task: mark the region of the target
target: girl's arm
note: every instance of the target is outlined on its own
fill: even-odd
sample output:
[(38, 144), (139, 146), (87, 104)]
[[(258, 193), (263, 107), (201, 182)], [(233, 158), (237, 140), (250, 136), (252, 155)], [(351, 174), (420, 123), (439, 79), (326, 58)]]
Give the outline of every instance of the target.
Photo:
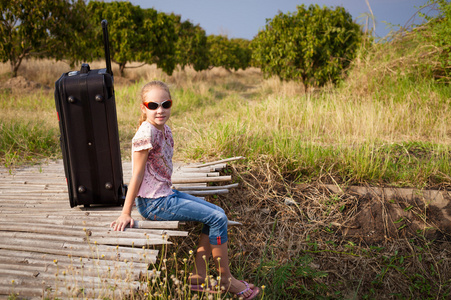
[(138, 192), (143, 179), (146, 162), (148, 157), (149, 149), (145, 150), (133, 152), (133, 171), (131, 179), (128, 188), (125, 201), (123, 207), (122, 213), (118, 219), (112, 222), (110, 226), (116, 231), (123, 231), (129, 223), (132, 228), (134, 225), (134, 221), (131, 216), (133, 204)]

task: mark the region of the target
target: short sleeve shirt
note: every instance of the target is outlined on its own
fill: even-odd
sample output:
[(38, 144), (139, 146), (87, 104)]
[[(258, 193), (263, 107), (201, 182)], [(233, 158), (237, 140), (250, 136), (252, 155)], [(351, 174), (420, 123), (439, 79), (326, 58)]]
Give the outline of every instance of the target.
[(160, 130), (150, 123), (146, 121), (141, 124), (132, 141), (132, 156), (133, 158), (133, 152), (150, 149), (145, 168), (143, 180), (139, 189), (137, 196), (145, 198), (158, 198), (167, 196), (173, 194), (171, 178), (173, 169), (172, 160), (174, 143), (170, 127), (164, 124), (164, 131)]

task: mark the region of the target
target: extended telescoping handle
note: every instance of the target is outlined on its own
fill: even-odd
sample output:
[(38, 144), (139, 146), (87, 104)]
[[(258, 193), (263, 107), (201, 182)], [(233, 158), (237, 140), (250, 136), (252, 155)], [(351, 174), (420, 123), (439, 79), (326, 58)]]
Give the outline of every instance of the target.
[(103, 33), (104, 43), (105, 56), (107, 73), (109, 73), (112, 77), (113, 75), (113, 71), (112, 73), (110, 54), (109, 45), (108, 28), (108, 24), (107, 20), (102, 20), (101, 24), (102, 24)]

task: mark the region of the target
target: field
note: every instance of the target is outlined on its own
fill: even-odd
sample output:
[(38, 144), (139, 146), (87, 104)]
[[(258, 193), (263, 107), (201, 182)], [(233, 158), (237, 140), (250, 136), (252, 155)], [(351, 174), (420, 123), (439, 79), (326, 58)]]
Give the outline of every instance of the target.
[[(231, 219), (242, 222), (244, 226), (230, 231), (232, 269), (237, 276), (265, 286), (265, 299), (445, 299), (451, 296), (450, 243), (450, 198), (451, 176), (450, 153), (451, 147), (450, 86), (419, 75), (416, 67), (406, 68), (416, 56), (405, 55), (402, 60), (385, 50), (384, 56), (376, 51), (359, 57), (341, 85), (305, 91), (301, 83), (281, 82), (276, 78), (264, 79), (259, 70), (253, 68), (232, 73), (218, 68), (195, 73), (192, 69), (178, 70), (170, 77), (152, 66), (126, 70), (126, 78), (115, 77), (115, 85), (121, 146), (123, 159), (130, 160), (130, 143), (139, 119), (138, 95), (141, 86), (151, 79), (162, 79), (171, 85), (174, 106), (170, 123), (176, 142), (176, 161), (205, 161), (236, 156), (245, 156), (246, 160), (235, 163), (227, 170), (241, 186), (226, 196), (211, 197), (211, 201), (223, 207)], [(8, 65), (0, 65), (0, 162), (10, 169), (23, 164), (38, 163), (61, 156), (58, 141), (59, 132), (53, 96), (53, 85), (61, 74), (70, 70), (65, 63), (46, 60), (29, 60), (21, 67), (18, 78), (8, 79)], [(187, 250), (194, 248), (199, 227), (194, 227), (191, 240), (179, 241), (174, 250), (180, 259), (188, 256)], [(445, 202), (441, 208), (430, 201), (430, 190), (440, 192)], [(391, 196), (367, 192), (376, 187), (396, 192)], [(370, 187), (365, 193), (351, 192), (350, 186)], [(412, 197), (402, 196), (400, 188), (413, 188)], [(103, 62), (93, 62), (91, 68), (103, 67)]]

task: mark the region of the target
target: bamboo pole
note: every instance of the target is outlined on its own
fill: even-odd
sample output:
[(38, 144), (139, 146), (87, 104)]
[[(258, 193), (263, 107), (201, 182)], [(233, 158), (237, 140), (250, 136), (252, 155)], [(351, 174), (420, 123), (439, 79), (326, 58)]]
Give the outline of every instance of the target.
[(141, 274), (146, 272), (150, 263), (155, 261), (156, 256), (150, 256), (147, 261), (140, 262), (134, 261), (125, 261), (109, 260), (105, 258), (87, 259), (80, 259), (73, 257), (54, 255), (44, 255), (36, 253), (25, 253), (26, 255), (16, 255), (16, 252), (24, 253), (20, 251), (8, 251), (11, 253), (7, 256), (1, 255), (0, 260), (0, 272), (10, 269), (23, 270), (33, 270), (39, 273), (48, 272), (55, 273), (54, 270), (58, 269), (67, 273), (76, 272), (83, 269), (86, 275), (93, 274), (93, 275), (106, 274), (123, 278), (127, 276), (133, 276), (133, 280), (139, 280)]
[(188, 188), (193, 186), (194, 187), (206, 187), (208, 186), (207, 183), (195, 183), (195, 185), (188, 183), (180, 183), (173, 185), (173, 188), (178, 189), (180, 190), (181, 186), (183, 188)]
[[(112, 279), (92, 276), (84, 276), (72, 274), (64, 279), (66, 276), (59, 274), (60, 275), (43, 273), (38, 275), (39, 279), (35, 278), (33, 279), (35, 273), (26, 271), (14, 270), (8, 270), (8, 271), (13, 279), (15, 275), (28, 284), (34, 281), (41, 283), (45, 288), (52, 287), (46, 292), (52, 294), (55, 298), (59, 298), (62, 296), (68, 296), (72, 295), (76, 297), (80, 297), (80, 289), (83, 289), (83, 294), (89, 296), (97, 295), (100, 293), (107, 294), (119, 290), (118, 296), (129, 290), (135, 291), (140, 287), (140, 283), (136, 281), (124, 280), (117, 278)], [(13, 286), (10, 281), (10, 286), (16, 294), (20, 291), (29, 292), (23, 289), (23, 286)], [(55, 288), (57, 282), (59, 285), (58, 289)], [(33, 289), (33, 293), (35, 293), (37, 289)]]
[[(38, 216), (32, 220), (35, 223), (47, 224), (60, 225), (64, 225), (69, 226), (71, 225), (88, 227), (100, 227), (109, 228), (111, 223), (114, 220), (108, 219), (97, 221), (90, 219), (74, 219), (69, 216), (64, 216), (61, 218), (56, 217), (52, 218), (46, 217), (40, 217)], [(151, 221), (135, 220), (134, 224), (134, 228), (147, 229), (177, 229), (180, 223), (181, 222), (175, 221)], [(19, 222), (21, 219), (19, 214), (16, 218), (10, 215), (6, 219), (11, 220), (15, 220)]]
[[(9, 296), (13, 289), (14, 291), (16, 287), (24, 286), (31, 287), (42, 287), (42, 281), (36, 280), (35, 278), (23, 276), (16, 275), (14, 276), (8, 275), (10, 274), (4, 274), (1, 270), (0, 272), (0, 286), (9, 286), (11, 290), (11, 292), (7, 295)], [(2, 299), (7, 299), (5, 298), (4, 298), (0, 297)], [(23, 295), (18, 295), (21, 296), (25, 296)], [(1, 296), (1, 291), (0, 294)]]
[(208, 166), (219, 164), (227, 162), (239, 160), (244, 159), (246, 158), (242, 156), (237, 156), (239, 157), (234, 157), (226, 159), (224, 159), (207, 163), (190, 166), (191, 167), (196, 168)]
[(4, 262), (0, 262), (0, 269), (3, 272), (9, 273), (10, 275), (23, 276), (27, 277), (31, 275), (42, 280), (42, 274), (51, 274), (54, 276), (57, 274), (66, 276), (71, 280), (75, 279), (70, 275), (78, 275), (82, 273), (87, 277), (98, 277), (105, 279), (117, 277), (122, 278), (128, 278), (134, 281), (139, 281), (141, 273), (146, 271), (147, 267), (139, 269), (134, 266), (131, 268), (116, 268), (113, 266), (104, 266), (92, 264), (85, 264), (75, 263), (71, 265), (63, 265), (58, 260), (57, 264), (53, 263), (28, 265), (24, 264), (15, 264)]
[(0, 247), (4, 249), (34, 252), (59, 255), (70, 255), (76, 257), (97, 258), (103, 255), (106, 259), (115, 260), (124, 260), (143, 261), (144, 255), (147, 257), (154, 257), (157, 250), (122, 247), (117, 247), (106, 245), (91, 245), (87, 243), (75, 243), (48, 241), (43, 242), (38, 240), (19, 240), (12, 238), (1, 238)]
[[(113, 238), (102, 236), (87, 237), (86, 235), (83, 237), (70, 236), (70, 242), (79, 244), (88, 243), (104, 245), (121, 246), (133, 246), (140, 247), (152, 245), (173, 244), (161, 236), (150, 236), (143, 238), (130, 238), (124, 237), (120, 238), (114, 237)], [(42, 244), (46, 244), (50, 241), (61, 242), (65, 242), (68, 240), (68, 236), (64, 236), (47, 234), (23, 232), (0, 232), (0, 236), (5, 242), (14, 239), (17, 241), (33, 241), (38, 246)]]
[(148, 263), (144, 262), (131, 261), (129, 262), (119, 261), (115, 260), (113, 261), (100, 257), (92, 259), (81, 259), (66, 255), (66, 256), (51, 254), (45, 254), (33, 252), (15, 251), (4, 249), (0, 249), (0, 262), (21, 265), (31, 265), (29, 266), (38, 265), (54, 265), (56, 260), (60, 266), (74, 266), (78, 267), (85, 266), (98, 266), (106, 269), (110, 268), (126, 269), (135, 268), (145, 270), (148, 268)]
[(66, 189), (63, 185), (59, 185), (39, 184), (33, 184), (35, 183), (29, 184), (16, 184), (18, 185), (12, 184), (8, 184), (8, 182), (2, 182), (0, 185), (0, 192), (4, 192), (4, 190), (9, 190), (9, 189), (18, 187), (18, 186), (30, 189), (39, 189), (59, 191), (67, 191), (67, 187)]
[(32, 177), (24, 177), (13, 179), (10, 177), (0, 177), (0, 179), (3, 183), (1, 184), (18, 185), (25, 185), (29, 184), (36, 185), (44, 185), (49, 184), (49, 181), (54, 183), (56, 185), (63, 185), (67, 186), (67, 184), (64, 179), (60, 181), (59, 183), (57, 178), (53, 177), (49, 177), (48, 180), (43, 180), (42, 178), (38, 178), (34, 177), (35, 175)]
[(158, 238), (137, 239), (125, 238), (115, 238), (101, 237), (100, 237), (92, 239), (96, 242), (103, 245), (109, 245), (132, 246), (139, 247), (155, 245), (171, 244), (173, 243), (169, 241), (160, 237)]
[(174, 174), (172, 175), (172, 179), (176, 178), (180, 178), (203, 177), (218, 177), (220, 176), (219, 172), (184, 172), (186, 173)]
[[(148, 229), (130, 228), (126, 228), (126, 230), (122, 232), (120, 231), (113, 231), (112, 229), (108, 229), (106, 232), (109, 236), (115, 237), (119, 237), (150, 236), (150, 237), (155, 236), (169, 235), (170, 236), (187, 236), (189, 232), (185, 231), (163, 230)], [(105, 232), (100, 229), (96, 228), (92, 230), (92, 236), (99, 234), (104, 234)]]
[[(33, 226), (19, 226), (11, 224), (8, 222), (0, 222), (0, 237), (11, 236), (13, 232), (29, 233), (33, 237), (37, 237), (33, 234), (40, 234), (40, 238), (42, 239), (46, 237), (54, 237), (59, 240), (67, 240), (68, 237), (80, 239), (83, 241), (87, 239), (95, 240), (100, 243), (100, 240), (105, 238), (116, 239), (122, 238), (133, 239), (137, 241), (150, 239), (151, 240), (161, 239), (163, 234), (171, 236), (187, 236), (187, 232), (178, 231), (174, 232), (168, 231), (161, 231), (157, 233), (153, 233), (150, 231), (141, 230), (137, 231), (126, 230), (128, 231), (114, 231), (109, 228), (88, 228), (65, 226), (49, 226), (45, 224), (33, 224)], [(139, 242), (135, 242), (135, 246), (137, 246)], [(118, 242), (119, 245), (125, 245)], [(131, 245), (131, 242), (126, 245)], [(4, 230), (7, 232), (3, 234)]]
[[(21, 285), (14, 284), (14, 287), (11, 283), (0, 284), (0, 295), (3, 295), (5, 299), (13, 293), (21, 299), (37, 300), (44, 299), (78, 299), (80, 298), (88, 300), (101, 299), (121, 299), (125, 296), (127, 297), (137, 289), (146, 287), (140, 287), (130, 286), (130, 284), (118, 286), (114, 284), (93, 286), (93, 284), (78, 282), (66, 283), (60, 281), (60, 286), (57, 290), (55, 290), (55, 285), (53, 280), (52, 284), (40, 281), (35, 282), (31, 279), (23, 278), (19, 281), (24, 283)], [(63, 288), (61, 284), (65, 284)]]
[(206, 190), (202, 191), (190, 190), (185, 191), (185, 192), (194, 196), (200, 196), (215, 195), (226, 194), (230, 191), (227, 189), (220, 189), (216, 190)]
[(172, 181), (173, 184), (188, 183), (216, 182), (232, 181), (230, 180), (232, 180), (231, 176), (221, 176), (217, 177), (203, 177), (183, 178), (173, 178)]
[[(44, 299), (43, 294), (44, 288), (40, 287), (21, 286), (13, 286), (10, 281), (9, 285), (8, 283), (4, 284), (0, 284), (0, 295), (6, 296), (5, 297), (5, 298), (9, 297), (12, 293), (17, 294), (21, 296), (32, 297), (36, 297), (31, 299)], [(38, 297), (36, 296), (38, 295), (42, 295), (42, 297)]]
[(220, 189), (229, 189), (234, 188), (239, 186), (238, 182), (234, 184), (232, 184), (221, 186), (180, 186), (175, 186), (176, 189), (180, 191), (195, 190), (214, 190), (219, 188)]
[[(67, 194), (67, 190), (63, 190), (59, 191), (44, 189), (29, 189), (17, 188), (13, 190), (9, 189), (4, 189), (0, 191), (0, 195), (16, 195), (16, 198), (19, 194), (21, 198), (23, 194), (35, 194), (37, 193), (41, 195), (50, 196), (57, 196), (61, 194)], [(28, 195), (24, 196), (27, 197)]]
[(179, 221), (149, 221), (135, 220), (133, 229), (134, 228), (147, 229), (174, 229), (178, 228), (179, 224)]
[[(104, 211), (98, 210), (94, 212), (84, 211), (80, 209), (76, 208), (70, 209), (72, 208), (61, 209), (63, 208), (56, 209), (52, 211), (37, 208), (32, 210), (18, 210), (20, 209), (13, 210), (8, 214), (3, 214), (2, 217), (16, 217), (19, 213), (22, 217), (22, 221), (19, 223), (33, 223), (33, 220), (31, 218), (35, 217), (48, 218), (68, 217), (70, 216), (74, 218), (92, 219), (97, 220), (100, 218), (106, 218), (112, 221), (116, 219), (120, 215), (120, 211)], [(132, 218), (137, 219), (143, 218), (142, 217), (137, 210), (132, 211)]]
[[(61, 194), (50, 197), (47, 195), (38, 195), (32, 194), (26, 196), (26, 200), (37, 200), (46, 202), (47, 201), (50, 203), (52, 200), (54, 204), (63, 203), (67, 203), (67, 204), (69, 208), (69, 200), (67, 196), (67, 194)], [(4, 193), (0, 193), (0, 198), (3, 204), (3, 201), (11, 200), (15, 200), (15, 203), (16, 207), (20, 207), (23, 203), (22, 201), (21, 203), (21, 196), (19, 192), (15, 193), (11, 193), (7, 195)]]
[[(187, 166), (181, 166), (174, 170), (173, 174), (183, 174), (188, 172), (191, 173), (201, 173), (218, 172), (218, 171), (223, 169), (223, 168), (219, 169), (213, 166), (211, 166), (195, 168)], [(223, 166), (226, 167), (225, 163)]]

